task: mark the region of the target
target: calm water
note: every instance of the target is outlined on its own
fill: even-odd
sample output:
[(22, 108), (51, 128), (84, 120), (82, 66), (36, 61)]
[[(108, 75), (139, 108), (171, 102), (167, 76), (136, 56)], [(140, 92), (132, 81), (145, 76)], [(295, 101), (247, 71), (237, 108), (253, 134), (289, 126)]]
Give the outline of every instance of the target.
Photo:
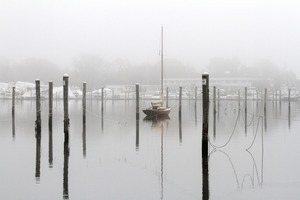
[[(182, 107), (182, 116), (180, 120), (177, 101), (170, 101), (169, 104), (172, 108), (170, 118), (162, 121), (144, 121), (142, 111), (139, 122), (135, 118), (135, 101), (105, 101), (102, 114), (101, 101), (87, 102), (87, 111), (86, 126), (83, 126), (81, 101), (69, 101), (70, 119), (70, 144), (64, 144), (63, 119), (63, 101), (54, 101), (53, 127), (50, 131), (48, 125), (48, 101), (42, 101), (42, 128), (41, 137), (35, 136), (35, 101), (16, 101), (15, 118), (12, 117), (10, 100), (0, 100), (0, 122), (1, 126), (0, 145), (0, 180), (0, 199), (44, 199), (69, 199), (73, 200), (92, 199), (123, 200), (160, 199), (169, 200), (204, 199), (202, 190), (203, 180), (208, 181), (209, 199), (252, 199), (300, 199), (300, 104), (292, 101), (289, 113), (287, 102), (278, 103), (268, 102), (266, 115), (265, 116), (262, 102), (249, 102), (245, 119), (245, 109), (242, 103), (239, 110), (238, 102), (222, 101), (216, 106), (218, 110), (214, 116), (211, 103), (209, 134), (211, 145), (208, 165), (209, 169), (208, 177), (202, 175), (202, 156), (201, 152), (202, 116), (201, 101), (185, 100)], [(151, 102), (141, 101), (140, 109), (146, 108)]]

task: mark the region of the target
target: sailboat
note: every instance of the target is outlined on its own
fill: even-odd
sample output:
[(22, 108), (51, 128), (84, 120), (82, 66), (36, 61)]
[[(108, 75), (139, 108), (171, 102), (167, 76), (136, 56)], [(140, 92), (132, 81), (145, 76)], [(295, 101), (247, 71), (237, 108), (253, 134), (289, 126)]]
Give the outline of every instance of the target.
[(169, 113), (170, 113), (171, 109), (170, 107), (165, 107), (164, 104), (163, 85), (163, 69), (164, 65), (163, 60), (163, 27), (161, 27), (161, 78), (160, 99), (156, 101), (152, 101), (151, 103), (151, 107), (149, 107), (143, 110), (144, 114), (146, 114), (146, 118), (149, 119), (155, 118), (168, 117)]

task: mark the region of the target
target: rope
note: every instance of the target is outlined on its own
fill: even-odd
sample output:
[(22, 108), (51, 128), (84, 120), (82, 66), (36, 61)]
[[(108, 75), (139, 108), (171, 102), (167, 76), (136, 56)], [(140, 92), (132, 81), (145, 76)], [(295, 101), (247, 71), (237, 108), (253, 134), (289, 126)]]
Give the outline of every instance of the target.
[(208, 134), (208, 139), (211, 146), (215, 148), (222, 148), (226, 146), (230, 141), (231, 140), (237, 126), (238, 118), (239, 120), (241, 110), (239, 110), (236, 120), (233, 130), (231, 134), (231, 135), (228, 140), (224, 145), (218, 146), (213, 144), (210, 139), (209, 135)]
[(256, 139), (258, 131), (259, 123), (261, 120), (263, 123), (263, 118), (264, 117), (260, 116), (259, 115), (258, 122), (256, 129), (256, 132), (253, 140), (251, 144), (246, 150), (248, 151), (253, 145)]

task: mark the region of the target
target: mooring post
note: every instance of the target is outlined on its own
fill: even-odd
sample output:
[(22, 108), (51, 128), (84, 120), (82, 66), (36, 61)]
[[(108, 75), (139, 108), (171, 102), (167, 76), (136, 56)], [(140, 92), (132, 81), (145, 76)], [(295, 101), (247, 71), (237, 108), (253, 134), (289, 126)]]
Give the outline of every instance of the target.
[(13, 86), (12, 89), (12, 115), (14, 115), (15, 111), (15, 86)]
[(48, 98), (49, 102), (49, 119), (48, 121), (49, 129), (52, 128), (52, 124), (53, 108), (53, 83), (51, 80), (49, 83), (48, 96), (50, 97)]
[(140, 84), (136, 83), (136, 151), (140, 150), (139, 149), (139, 85)]
[(83, 115), (83, 123), (85, 126), (86, 120), (86, 82), (83, 82), (83, 92), (82, 101)]
[(68, 95), (69, 81), (69, 77), (66, 73), (63, 77), (63, 100), (64, 104), (63, 102), (64, 112), (64, 129), (65, 137), (65, 141), (68, 141), (69, 137), (69, 121), (68, 104)]
[(208, 174), (208, 129), (209, 109), (209, 74), (207, 73), (203, 73), (202, 76), (202, 95), (203, 115), (202, 122), (203, 120), (202, 131), (202, 164), (203, 182), (202, 186), (203, 194), (203, 199), (208, 200), (209, 198), (209, 193)]
[(102, 86), (101, 91), (101, 95), (102, 93), (101, 98), (101, 128), (103, 132), (104, 122), (104, 118), (103, 120), (104, 112), (103, 114), (104, 108), (104, 103), (103, 98), (104, 100), (103, 96), (104, 98), (104, 89)]
[(35, 82), (36, 84), (36, 129), (37, 133), (40, 133), (41, 131), (41, 110), (40, 95), (40, 80), (38, 79), (37, 78)]
[(203, 95), (202, 99), (203, 111), (202, 136), (202, 157), (208, 157), (208, 125), (209, 107), (209, 75), (208, 73), (204, 73), (203, 75), (202, 73), (202, 87)]
[(140, 84), (136, 83), (136, 120), (139, 120), (139, 85)]
[(103, 114), (104, 106), (104, 87), (102, 87), (101, 90), (101, 111)]
[(288, 92), (288, 124), (290, 129), (290, 125), (291, 119), (290, 121), (291, 117), (291, 111), (290, 106), (291, 98), (290, 94), (291, 96), (291, 90), (289, 87)]
[(179, 89), (179, 115), (181, 118), (182, 104), (182, 86), (180, 86)]
[(290, 110), (291, 95), (291, 89), (289, 87), (288, 92), (288, 106)]

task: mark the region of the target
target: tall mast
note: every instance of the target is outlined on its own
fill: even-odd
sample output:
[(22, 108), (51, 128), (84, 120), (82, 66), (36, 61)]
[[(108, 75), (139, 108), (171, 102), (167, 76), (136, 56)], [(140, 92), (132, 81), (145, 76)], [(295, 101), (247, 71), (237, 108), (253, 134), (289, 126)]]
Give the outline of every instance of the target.
[(161, 99), (163, 102), (163, 25), (161, 28)]

